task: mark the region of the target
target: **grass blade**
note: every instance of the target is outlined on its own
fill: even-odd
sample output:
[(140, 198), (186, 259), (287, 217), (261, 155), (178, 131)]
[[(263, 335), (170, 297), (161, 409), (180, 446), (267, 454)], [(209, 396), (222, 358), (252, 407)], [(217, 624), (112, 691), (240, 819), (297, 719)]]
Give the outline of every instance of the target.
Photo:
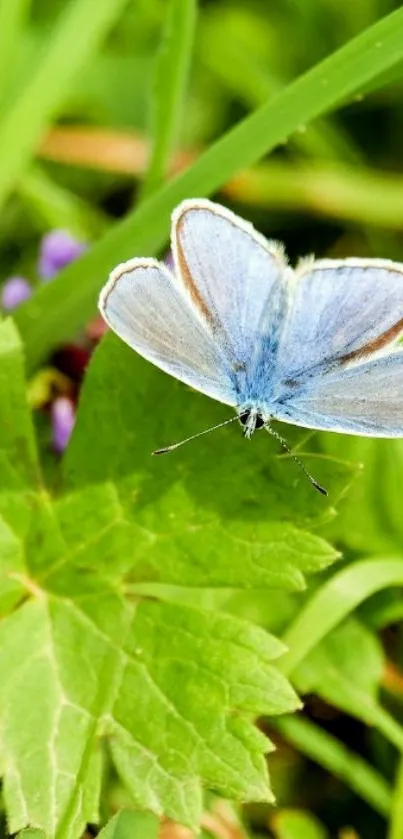
[(99, 0), (95, 3), (91, 0), (71, 0), (63, 12), (50, 37), (43, 57), (31, 79), (15, 102), (6, 112), (0, 123), (0, 206), (2, 206), (35, 150), (42, 134), (63, 103), (75, 76), (96, 50), (113, 23), (119, 16), (127, 0)]
[(98, 235), (106, 229), (109, 220), (101, 211), (56, 182), (38, 165), (30, 167), (23, 177), (17, 189), (20, 198), (34, 219), (38, 229), (46, 233), (51, 228), (66, 229), (78, 238), (82, 238), (90, 241), (94, 236)]
[(403, 835), (403, 758), (401, 758), (398, 765), (397, 774), (395, 782), (395, 787), (391, 804), (390, 821), (388, 836), (388, 839), (400, 839)]
[(396, 585), (403, 585), (403, 559), (378, 559), (358, 561), (336, 574), (318, 590), (306, 604), (285, 634), (283, 640), (289, 649), (288, 653), (282, 658), (280, 666), (284, 673), (289, 675), (314, 647), (361, 603), (373, 594), (385, 588)]
[(13, 72), (17, 50), (20, 38), (28, 13), (31, 0), (0, 0), (0, 102), (4, 97), (11, 77)]
[[(60, 274), (58, 282), (44, 286), (16, 312), (16, 321), (26, 342), (27, 360), (31, 369), (58, 343), (84, 324), (94, 310), (97, 294), (109, 271), (117, 262), (136, 255), (150, 255), (162, 247), (167, 238), (170, 211), (179, 201), (191, 195), (206, 195), (217, 189), (239, 170), (250, 165), (286, 138), (302, 124), (332, 108), (361, 89), (363, 85), (403, 59), (403, 9), (399, 9), (381, 20), (290, 85), (274, 99), (249, 116), (218, 141), (189, 168), (148, 199), (124, 220), (111, 229), (92, 251)], [(0, 168), (0, 199), (4, 192), (5, 174), (2, 160)], [(3, 139), (0, 126), (0, 146)]]
[(143, 186), (143, 197), (147, 197), (159, 187), (165, 180), (180, 125), (193, 45), (196, 17), (196, 0), (171, 0), (160, 51), (156, 61), (151, 120), (152, 124), (152, 146), (150, 162)]
[(342, 781), (382, 816), (389, 817), (392, 796), (390, 787), (382, 776), (359, 756), (348, 749), (345, 745), (310, 721), (297, 716), (293, 716), (271, 721), (271, 727), (280, 733), (287, 741), (291, 743), (303, 754), (320, 765)]

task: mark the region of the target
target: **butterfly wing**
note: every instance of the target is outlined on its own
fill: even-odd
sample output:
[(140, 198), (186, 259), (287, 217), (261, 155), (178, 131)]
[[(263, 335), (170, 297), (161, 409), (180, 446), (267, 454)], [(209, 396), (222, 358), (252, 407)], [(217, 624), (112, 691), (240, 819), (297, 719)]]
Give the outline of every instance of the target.
[(104, 318), (113, 331), (126, 343), (144, 357), (166, 372), (192, 387), (225, 404), (236, 405), (236, 399), (232, 382), (227, 370), (226, 361), (213, 337), (198, 318), (176, 284), (173, 276), (162, 264), (150, 259), (135, 259), (116, 267), (101, 294), (98, 306)]
[(403, 330), (403, 265), (383, 260), (351, 260), (339, 261), (323, 260), (298, 270), (294, 296), (282, 336), (277, 368), (277, 398), (274, 415), (279, 419), (308, 427), (370, 436), (403, 437), (403, 354), (398, 342)]
[(265, 358), (276, 350), (281, 325), (287, 308), (287, 289), (286, 276), (289, 271), (281, 246), (277, 243), (268, 241), (257, 233), (252, 226), (221, 206), (206, 200), (184, 201), (173, 214), (172, 247), (177, 273), (199, 316), (220, 344), (235, 370), (240, 367), (253, 369), (253, 361), (265, 340)]
[(398, 351), (393, 354), (355, 365), (348, 369), (313, 378), (302, 388), (301, 392), (279, 406), (276, 416), (280, 420), (310, 428), (377, 437), (403, 437), (403, 351)]
[[(116, 268), (101, 295), (100, 309), (106, 321), (117, 334), (135, 350), (162, 369), (200, 391), (220, 401), (234, 406), (245, 402), (246, 379), (254, 380), (253, 361), (255, 356), (269, 360), (273, 358), (287, 303), (287, 286), (285, 279), (288, 269), (280, 246), (266, 241), (251, 226), (220, 206), (206, 200), (184, 201), (173, 214), (172, 247), (175, 265), (175, 276), (154, 260), (133, 260)], [(266, 338), (265, 353), (259, 352)]]

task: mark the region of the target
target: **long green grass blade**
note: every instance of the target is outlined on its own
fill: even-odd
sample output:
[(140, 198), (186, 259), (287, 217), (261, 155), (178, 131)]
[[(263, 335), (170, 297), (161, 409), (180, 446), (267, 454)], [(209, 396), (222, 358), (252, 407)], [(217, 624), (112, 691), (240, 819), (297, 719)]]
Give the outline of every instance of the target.
[(256, 166), (234, 178), (226, 187), (226, 194), (243, 204), (247, 204), (273, 211), (280, 210), (312, 214), (316, 216), (341, 220), (359, 225), (367, 225), (401, 231), (403, 224), (403, 179), (400, 173), (384, 173), (375, 171), (369, 167), (330, 163), (331, 164), (305, 163), (296, 165), (273, 160)]
[(388, 839), (400, 839), (403, 835), (403, 758), (401, 758), (399, 762), (397, 772), (390, 815), (390, 822), (388, 835)]
[(288, 676), (305, 657), (327, 634), (371, 595), (388, 587), (403, 584), (403, 559), (377, 559), (359, 561), (337, 573), (317, 591), (307, 603), (285, 634), (283, 640), (289, 650), (281, 660), (280, 667)]
[(184, 102), (193, 44), (196, 19), (196, 0), (171, 0), (161, 47), (156, 63), (152, 103), (151, 124), (152, 144), (150, 161), (143, 187), (143, 198), (152, 194), (165, 180), (177, 137), (183, 112)]
[(0, 101), (4, 99), (15, 65), (20, 37), (26, 21), (29, 12), (30, 0), (0, 0)]
[[(241, 169), (255, 162), (307, 121), (333, 108), (361, 89), (364, 84), (403, 59), (403, 8), (381, 20), (293, 83), (274, 99), (244, 120), (212, 146), (185, 172), (170, 182), (114, 228), (84, 257), (61, 274), (57, 283), (47, 284), (26, 304), (17, 311), (16, 320), (26, 343), (28, 365), (32, 369), (54, 346), (84, 324), (94, 310), (97, 294), (109, 271), (117, 262), (136, 255), (150, 255), (162, 247), (167, 238), (170, 212), (179, 201), (188, 196), (210, 194)], [(4, 191), (4, 183), (10, 184), (10, 178), (6, 178), (2, 161), (0, 169), (0, 199)], [(3, 141), (0, 125), (0, 147)], [(14, 174), (17, 168), (14, 161)]]
[(108, 220), (101, 211), (63, 186), (55, 182), (39, 165), (29, 167), (17, 188), (18, 194), (32, 216), (39, 230), (46, 232), (51, 228), (59, 228), (66, 229), (74, 235), (88, 241), (106, 230)]
[(3, 205), (29, 160), (32, 156), (42, 134), (62, 105), (75, 76), (97, 49), (113, 23), (119, 16), (127, 0), (70, 0), (49, 38), (46, 50), (32, 77), (15, 102), (6, 112), (0, 123), (0, 207)]
[(350, 750), (341, 742), (310, 721), (300, 717), (294, 716), (271, 721), (271, 726), (298, 749), (303, 754), (320, 765), (342, 781), (382, 816), (389, 817), (392, 797), (391, 789), (383, 777), (359, 756)]

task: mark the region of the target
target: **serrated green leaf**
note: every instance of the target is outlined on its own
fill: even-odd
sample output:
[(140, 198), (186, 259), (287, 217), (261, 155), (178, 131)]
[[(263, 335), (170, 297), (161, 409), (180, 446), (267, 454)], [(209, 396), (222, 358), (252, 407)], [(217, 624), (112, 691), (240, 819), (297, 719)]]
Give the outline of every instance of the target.
[[(48, 594), (43, 590), (0, 625), (0, 714), (3, 729), (2, 766), (5, 799), (12, 832), (27, 823), (36, 823), (57, 838), (78, 836), (87, 821), (96, 821), (100, 779), (100, 737), (106, 737), (114, 760), (137, 805), (195, 827), (201, 815), (201, 781), (229, 797), (271, 800), (264, 755), (271, 743), (247, 720), (246, 713), (277, 714), (298, 707), (298, 700), (284, 678), (270, 662), (283, 650), (280, 644), (261, 630), (228, 616), (146, 600), (131, 607), (110, 589), (95, 583), (73, 599), (66, 592), (76, 582), (68, 575), (58, 580), (58, 594)], [(223, 674), (223, 655), (227, 665)]]
[[(12, 454), (11, 462), (4, 457), (4, 474), (13, 476), (0, 495), (0, 536), (3, 619), (0, 623), (0, 721), (2, 733), (0, 765), (4, 781), (4, 797), (11, 832), (34, 824), (56, 839), (79, 838), (87, 822), (97, 822), (101, 777), (101, 739), (106, 739), (116, 765), (138, 806), (197, 828), (201, 813), (203, 784), (237, 799), (272, 800), (264, 755), (272, 746), (249, 719), (257, 714), (277, 714), (295, 709), (300, 703), (288, 682), (271, 662), (285, 650), (281, 643), (259, 628), (230, 616), (151, 599), (125, 598), (122, 575), (127, 569), (124, 564), (108, 571), (116, 553), (120, 562), (132, 545), (134, 526), (122, 513), (121, 488), (110, 482), (84, 488), (83, 492), (54, 504), (41, 484), (31, 420), (25, 399), (21, 345), (10, 321), (0, 326), (0, 392), (5, 404), (0, 440)], [(122, 493), (127, 504), (129, 488)]]
[[(295, 709), (300, 703), (288, 682), (271, 662), (285, 650), (281, 643), (259, 628), (230, 616), (145, 598), (124, 597), (124, 555), (132, 546), (134, 526), (122, 512), (121, 490), (127, 506), (130, 490), (110, 483), (84, 486), (84, 490), (55, 504), (41, 485), (31, 420), (25, 398), (21, 345), (10, 321), (0, 326), (0, 396), (5, 397), (0, 440), (12, 454), (11, 462), (4, 457), (4, 476), (12, 476), (0, 495), (0, 550), (0, 592), (3, 609), (0, 633), (0, 723), (2, 734), (0, 761), (8, 821), (12, 832), (34, 824), (56, 839), (75, 839), (81, 835), (87, 822), (97, 822), (101, 777), (101, 739), (106, 739), (118, 769), (139, 809), (147, 809), (197, 828), (201, 813), (203, 784), (237, 799), (272, 800), (264, 755), (272, 746), (249, 719), (258, 714), (277, 714)], [(109, 572), (115, 553), (122, 564)]]
[(151, 814), (145, 813), (139, 813), (128, 810), (122, 810), (117, 813), (99, 833), (99, 839), (158, 839), (159, 829), (159, 820)]
[[(122, 551), (116, 550), (116, 564), (126, 563), (133, 581), (209, 587), (269, 587), (303, 588), (305, 574), (323, 569), (338, 556), (320, 536), (307, 532), (326, 516), (327, 502), (317, 494), (292, 460), (276, 457), (277, 447), (266, 435), (257, 435), (251, 444), (245, 443), (235, 425), (203, 438), (165, 458), (151, 458), (151, 451), (172, 439), (181, 438), (211, 425), (228, 415), (221, 406), (182, 386), (142, 360), (112, 336), (108, 337), (95, 355), (85, 382), (75, 432), (66, 457), (65, 471), (70, 488), (86, 487), (79, 494), (60, 503), (59, 513), (63, 531), (76, 533), (82, 544), (101, 540), (105, 518), (116, 521), (115, 538), (122, 541)], [(350, 473), (329, 459), (311, 458), (319, 479), (332, 482), (332, 470), (346, 482)], [(104, 500), (97, 518), (86, 520), (77, 510), (97, 507), (90, 499), (102, 496)], [(128, 551), (127, 541), (131, 537), (132, 545)], [(81, 549), (81, 561), (85, 564), (85, 556)], [(80, 524), (78, 530), (74, 523), (76, 517)]]

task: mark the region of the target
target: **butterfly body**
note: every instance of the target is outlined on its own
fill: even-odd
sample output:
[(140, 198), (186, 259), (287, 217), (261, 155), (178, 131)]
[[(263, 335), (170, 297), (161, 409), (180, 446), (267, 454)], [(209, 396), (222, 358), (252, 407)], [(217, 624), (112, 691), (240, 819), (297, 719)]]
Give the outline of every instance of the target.
[(222, 207), (202, 198), (184, 202), (173, 212), (172, 231), (173, 273), (154, 259), (135, 259), (116, 267), (100, 296), (100, 309), (107, 323), (125, 342), (151, 362), (193, 388), (235, 409), (247, 438), (274, 419), (304, 427), (377, 437), (403, 437), (403, 351), (400, 339), (403, 333), (403, 265), (382, 259), (302, 260), (294, 271), (288, 264), (282, 246), (261, 236), (253, 227)]

